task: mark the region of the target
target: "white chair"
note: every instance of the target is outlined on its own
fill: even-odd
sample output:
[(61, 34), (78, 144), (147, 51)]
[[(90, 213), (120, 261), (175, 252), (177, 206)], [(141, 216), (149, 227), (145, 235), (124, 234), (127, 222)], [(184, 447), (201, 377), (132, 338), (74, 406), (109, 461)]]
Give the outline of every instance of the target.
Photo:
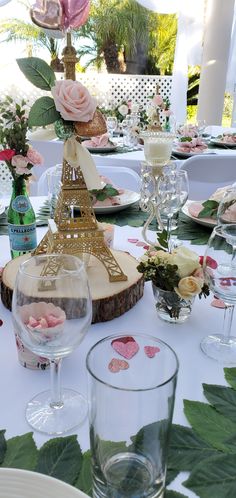
[[(97, 169), (100, 175), (104, 176), (111, 180), (112, 184), (118, 187), (137, 192), (140, 192), (141, 180), (138, 174), (134, 171), (130, 169), (125, 167), (103, 166), (98, 166)], [(48, 195), (48, 184), (47, 177), (48, 171), (57, 171), (60, 165), (56, 165), (43, 172), (38, 181), (38, 186), (37, 195)]]
[(204, 200), (209, 198), (216, 190), (218, 188), (230, 185), (236, 181), (236, 156), (214, 155), (200, 155), (198, 156), (194, 156), (186, 160), (181, 164), (180, 169), (187, 171), (189, 180), (189, 199), (194, 200)]

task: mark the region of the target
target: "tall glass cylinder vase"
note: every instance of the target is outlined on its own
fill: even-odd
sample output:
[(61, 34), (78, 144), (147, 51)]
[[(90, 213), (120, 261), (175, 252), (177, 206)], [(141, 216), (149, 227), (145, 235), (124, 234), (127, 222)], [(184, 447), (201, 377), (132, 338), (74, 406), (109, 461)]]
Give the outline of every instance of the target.
[(14, 258), (26, 253), (34, 250), (37, 246), (36, 231), (36, 219), (34, 211), (29, 198), (24, 177), (20, 175), (13, 180), (12, 187), (12, 194), (7, 216), (9, 239), (10, 243), (11, 257)]

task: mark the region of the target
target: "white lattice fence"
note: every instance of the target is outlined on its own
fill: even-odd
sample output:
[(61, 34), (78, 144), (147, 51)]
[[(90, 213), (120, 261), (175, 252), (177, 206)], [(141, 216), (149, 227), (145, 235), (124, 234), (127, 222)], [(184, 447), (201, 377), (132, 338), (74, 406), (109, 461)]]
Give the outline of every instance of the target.
[[(156, 85), (159, 84), (159, 92), (163, 98), (170, 97), (172, 81), (172, 76), (157, 76), (135, 75), (125, 75), (96, 73), (77, 74), (77, 79), (86, 86), (97, 99), (98, 105), (103, 107), (108, 105), (117, 106), (124, 100), (131, 100), (146, 106), (148, 98), (156, 92)], [(1, 85), (1, 98), (4, 98), (4, 95), (10, 95), (18, 100), (24, 99), (28, 101), (30, 107), (36, 99), (43, 95), (49, 95), (49, 93), (36, 88), (27, 81), (21, 73), (17, 76), (17, 83), (5, 87)], [(57, 75), (58, 79), (63, 78), (63, 75)]]

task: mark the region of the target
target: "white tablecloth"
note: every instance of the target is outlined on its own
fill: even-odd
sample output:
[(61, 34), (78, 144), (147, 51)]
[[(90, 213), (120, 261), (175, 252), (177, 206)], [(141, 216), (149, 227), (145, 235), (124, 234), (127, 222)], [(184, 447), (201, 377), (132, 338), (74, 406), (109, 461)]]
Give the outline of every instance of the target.
[[(86, 395), (87, 381), (85, 362), (86, 355), (90, 347), (98, 340), (110, 334), (121, 334), (146, 333), (160, 338), (168, 343), (176, 352), (180, 362), (173, 422), (187, 426), (187, 421), (183, 412), (183, 399), (206, 401), (203, 396), (202, 383), (225, 384), (223, 372), (223, 366), (208, 358), (201, 351), (199, 345), (202, 337), (212, 332), (221, 332), (223, 320), (223, 310), (211, 307), (211, 298), (201, 299), (196, 298), (191, 316), (185, 324), (179, 325), (168, 324), (157, 318), (151, 284), (147, 282), (143, 298), (132, 309), (122, 316), (109, 322), (92, 325), (85, 338), (76, 351), (63, 361), (62, 376), (62, 385), (80, 391)], [(31, 431), (25, 419), (24, 412), (27, 401), (39, 392), (49, 388), (49, 371), (33, 371), (22, 367), (18, 362), (16, 348), (11, 319), (11, 313), (0, 304), (0, 317), (3, 321), (3, 325), (0, 329), (1, 370), (0, 381), (1, 404), (0, 415), (0, 429), (6, 429), (6, 439)], [(143, 248), (136, 243), (141, 239), (141, 229), (126, 227), (115, 227), (115, 233), (114, 248), (128, 251), (137, 257), (143, 254)], [(8, 236), (0, 236), (0, 265), (5, 264), (10, 258)], [(89, 445), (87, 421), (81, 428), (71, 431), (78, 434), (78, 439), (84, 451)], [(179, 485), (186, 476), (182, 474), (174, 482), (171, 487), (190, 497), (196, 496)], [(37, 444), (41, 445), (48, 439), (44, 436), (35, 432), (34, 437)], [(38, 242), (45, 232), (46, 228), (38, 228)], [(199, 246), (194, 248), (199, 254), (203, 253), (203, 247)]]

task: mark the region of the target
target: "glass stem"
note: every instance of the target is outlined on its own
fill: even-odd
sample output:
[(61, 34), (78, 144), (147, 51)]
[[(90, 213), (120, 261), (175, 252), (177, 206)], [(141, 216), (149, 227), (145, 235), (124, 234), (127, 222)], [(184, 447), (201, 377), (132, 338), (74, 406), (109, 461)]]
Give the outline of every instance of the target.
[(234, 305), (228, 305), (226, 304), (224, 315), (223, 330), (223, 334), (224, 338), (222, 342), (227, 343), (225, 344), (229, 343), (231, 331), (232, 322), (234, 310)]
[(63, 403), (61, 397), (61, 366), (62, 360), (61, 358), (59, 359), (51, 360), (50, 362), (50, 366), (51, 388), (51, 400), (50, 404), (51, 408), (58, 409), (62, 408), (63, 407)]
[(167, 238), (168, 248), (168, 252), (171, 253), (172, 247), (171, 231), (172, 229), (172, 216), (168, 216), (167, 219)]

